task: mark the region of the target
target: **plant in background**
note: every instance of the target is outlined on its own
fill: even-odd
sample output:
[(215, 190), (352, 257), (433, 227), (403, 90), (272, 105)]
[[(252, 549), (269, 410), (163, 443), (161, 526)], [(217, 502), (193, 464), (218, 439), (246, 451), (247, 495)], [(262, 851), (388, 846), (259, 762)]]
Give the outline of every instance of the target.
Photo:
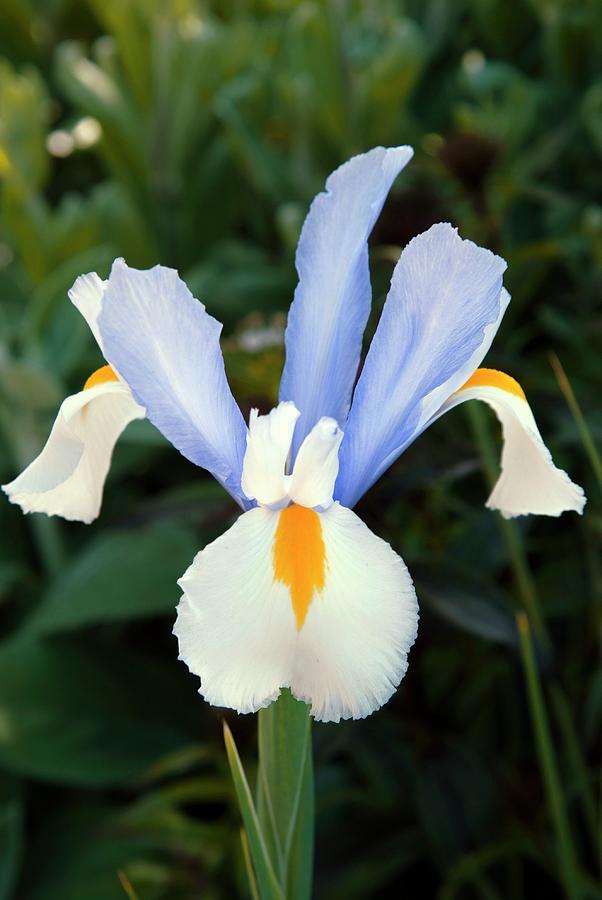
[(333, 173), (311, 207), (296, 250), (299, 281), (287, 323), (285, 363), (278, 406), (265, 416), (253, 409), (248, 429), (227, 384), (219, 342), (221, 328), (171, 269), (134, 270), (118, 259), (105, 283), (95, 273), (79, 277), (70, 293), (109, 363), (91, 374), (82, 391), (64, 401), (42, 454), (3, 490), (26, 512), (39, 511), (89, 522), (98, 515), (113, 446), (130, 421), (146, 416), (185, 457), (212, 473), (244, 511), (232, 528), (198, 554), (180, 582), (183, 592), (175, 628), (181, 657), (201, 680), (200, 692), (209, 703), (244, 713), (260, 711), (260, 773), (256, 805), (228, 729), (226, 744), (245, 825), (250, 877), (264, 897), (306, 897), (311, 889), (313, 814), (310, 715), (322, 722), (365, 717), (387, 702), (406, 672), (408, 652), (416, 636), (418, 613), (413, 583), (402, 560), (351, 511), (356, 502), (413, 441), (441, 415), (468, 399), (481, 399), (494, 409), (503, 427), (502, 471), (487, 504), (507, 517), (534, 513), (556, 516), (566, 510), (583, 511), (584, 492), (553, 464), (519, 384), (507, 374), (480, 367), (510, 299), (502, 283), (504, 260), (460, 237), (449, 224), (437, 224), (408, 243), (396, 266), (383, 312), (359, 377), (360, 352), (371, 301), (367, 240), (393, 181), (412, 156), (410, 147), (378, 148), (350, 160)]

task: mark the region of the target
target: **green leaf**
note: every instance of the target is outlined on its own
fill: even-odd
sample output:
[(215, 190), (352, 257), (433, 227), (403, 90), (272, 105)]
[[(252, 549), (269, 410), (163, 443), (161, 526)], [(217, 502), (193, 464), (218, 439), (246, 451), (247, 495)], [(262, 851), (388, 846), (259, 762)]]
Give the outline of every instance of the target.
[(552, 740), (545, 701), (538, 674), (528, 617), (521, 611), (517, 616), (517, 624), (521, 647), (527, 696), (531, 715), (539, 762), (551, 819), (556, 833), (558, 874), (563, 885), (566, 896), (570, 900), (578, 900), (582, 895), (577, 857), (564, 796), (561, 785), (555, 749)]
[(290, 900), (307, 900), (311, 895), (313, 863), (314, 809), (311, 722), (308, 705), (294, 699), (288, 690), (283, 690), (278, 700), (258, 713), (259, 770), (258, 777), (258, 803), (259, 817), (265, 832), (268, 836), (274, 862), (280, 873), (281, 882), (286, 886), (286, 897)]
[(43, 599), (40, 606), (27, 626), (28, 632), (49, 633), (70, 630), (104, 622), (127, 620), (152, 616), (173, 611), (179, 596), (177, 581), (191, 562), (199, 545), (191, 532), (178, 527), (163, 525), (132, 531), (115, 531), (101, 535), (89, 543), (71, 566), (59, 576)]
[(117, 173), (140, 177), (147, 173), (147, 167), (144, 144), (139, 141), (140, 130), (143, 126), (142, 111), (136, 107), (132, 97), (121, 89), (116, 79), (100, 65), (86, 58), (80, 45), (65, 41), (60, 44), (56, 53), (56, 75), (60, 86), (76, 107), (80, 108), (85, 114), (94, 116), (101, 124), (107, 140), (102, 142), (101, 149), (107, 158), (108, 165)]
[(503, 600), (503, 596), (494, 591), (490, 586), (484, 587), (462, 579), (458, 572), (448, 571), (445, 576), (436, 579), (429, 577), (415, 579), (419, 596), (434, 613), (457, 628), (486, 640), (511, 646), (517, 646), (516, 628), (512, 614)]
[(147, 768), (162, 755), (190, 742), (193, 729), (186, 710), (194, 711), (194, 694), (186, 691), (188, 683), (184, 672), (182, 682), (167, 665), (122, 646), (117, 654), (112, 648), (100, 649), (89, 642), (53, 638), (40, 641), (22, 641), (4, 645), (0, 652), (0, 765), (11, 771), (41, 779), (85, 786), (113, 785), (142, 776)]
[(0, 900), (11, 900), (19, 872), (23, 850), (23, 805), (21, 791), (19, 782), (8, 776), (0, 775)]
[[(125, 900), (126, 895), (119, 879), (119, 872), (123, 870), (126, 874), (142, 860), (149, 861), (152, 857), (156, 841), (152, 834), (141, 834), (120, 828), (111, 811), (92, 801), (84, 807), (69, 806), (60, 811), (48, 812), (41, 832), (31, 844), (29, 852), (30, 865), (26, 869), (21, 897), (26, 900)], [(158, 895), (142, 892), (142, 897)], [(132, 882), (137, 886), (136, 880), (132, 877)]]
[(220, 822), (212, 820), (209, 806), (229, 800), (232, 795), (230, 779), (226, 771), (216, 775), (209, 769), (205, 777), (173, 780), (165, 786), (146, 792), (116, 816), (115, 825), (128, 833), (153, 834), (159, 843), (181, 857), (187, 857), (210, 868), (214, 868), (223, 862), (226, 844), (231, 834), (230, 829)]
[(21, 194), (31, 193), (44, 184), (48, 170), (48, 157), (44, 148), (48, 98), (47, 87), (39, 73), (31, 67), (23, 72), (16, 72), (4, 58), (0, 64), (0, 149), (3, 161), (2, 174)]
[[(63, 335), (70, 334), (77, 326), (72, 310), (65, 302), (68, 291), (78, 275), (83, 272), (108, 269), (115, 254), (109, 245), (101, 244), (91, 247), (83, 246), (78, 253), (74, 238), (78, 231), (81, 239), (82, 223), (76, 223), (69, 241), (70, 253), (68, 259), (56, 264), (53, 270), (33, 292), (28, 304), (25, 325), (30, 340), (41, 342), (47, 354), (46, 366), (62, 373), (67, 363), (71, 362), (70, 348), (66, 344), (66, 339), (60, 337), (60, 316), (63, 315)], [(53, 330), (59, 331), (58, 339), (53, 337)], [(84, 208), (82, 215), (87, 214)], [(90, 218), (90, 210), (86, 211)], [(95, 235), (90, 236), (94, 241)]]
[(285, 900), (285, 896), (279, 884), (271, 861), (265, 834), (258, 817), (245, 773), (235, 743), (228, 725), (224, 722), (224, 738), (228, 760), (248, 841), (249, 848), (262, 900)]
[(198, 297), (211, 297), (212, 308), (220, 310), (220, 315), (224, 321), (236, 321), (251, 311), (270, 310), (282, 297), (290, 294), (294, 286), (290, 265), (276, 265), (262, 249), (254, 244), (233, 240), (225, 240), (213, 246), (211, 255), (186, 273), (186, 281), (192, 293)]
[(252, 900), (260, 900), (259, 892), (256, 880), (247, 836), (244, 828), (241, 828), (240, 832), (243, 857)]

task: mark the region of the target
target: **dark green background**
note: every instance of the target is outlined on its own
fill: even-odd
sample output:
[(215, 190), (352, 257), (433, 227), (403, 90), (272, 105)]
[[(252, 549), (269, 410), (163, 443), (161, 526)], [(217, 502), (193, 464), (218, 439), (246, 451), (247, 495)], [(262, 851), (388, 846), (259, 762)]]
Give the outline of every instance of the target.
[[(602, 4), (593, 0), (430, 0), (342, 2), (220, 2), (117, 0), (0, 0), (0, 479), (8, 482), (42, 446), (60, 401), (103, 362), (66, 293), (77, 274), (94, 269), (104, 276), (116, 255), (136, 266), (175, 265), (194, 292), (225, 325), (224, 346), (231, 383), (245, 415), (253, 403), (266, 410), (274, 403), (282, 358), (279, 345), (250, 354), (239, 337), (250, 329), (280, 324), (295, 286), (294, 248), (308, 204), (330, 170), (352, 154), (378, 144), (413, 143), (417, 157), (400, 178), (372, 236), (371, 252), (376, 318), (400, 247), (436, 220), (451, 220), (467, 236), (506, 256), (513, 300), (487, 362), (520, 379), (555, 458), (591, 497), (583, 518), (521, 519), (509, 526), (483, 507), (500, 444), (497, 424), (487, 410), (460, 408), (420, 438), (362, 502), (357, 512), (402, 554), (417, 581), (422, 619), (407, 678), (388, 707), (364, 722), (314, 728), (318, 808), (316, 897), (337, 900), (386, 897), (498, 900), (565, 896), (554, 821), (536, 748), (515, 623), (515, 610), (528, 608), (576, 865), (572, 897), (596, 897), (602, 671), (599, 664), (602, 588), (600, 482), (550, 363), (551, 352), (560, 358), (595, 440), (601, 437), (602, 85)], [(110, 900), (127, 897), (116, 873), (123, 872), (140, 900), (245, 897), (237, 811), (221, 741), (220, 713), (203, 704), (170, 636), (180, 577), (198, 548), (230, 526), (237, 509), (217, 485), (168, 446), (147, 423), (135, 423), (117, 447), (100, 519), (90, 527), (22, 514), (6, 502), (0, 502), (0, 612), (5, 641), (0, 645), (0, 900)], [(240, 749), (252, 768), (256, 721), (227, 715)], [(101, 123), (101, 138), (86, 148), (89, 121)]]

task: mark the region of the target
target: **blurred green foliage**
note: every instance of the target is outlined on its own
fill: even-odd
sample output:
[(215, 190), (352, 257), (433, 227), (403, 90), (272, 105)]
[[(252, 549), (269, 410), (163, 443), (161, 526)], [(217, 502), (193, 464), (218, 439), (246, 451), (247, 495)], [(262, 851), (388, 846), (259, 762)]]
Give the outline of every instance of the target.
[[(103, 276), (116, 255), (136, 266), (172, 264), (224, 325), (229, 376), (245, 413), (253, 402), (268, 408), (274, 400), (283, 353), (279, 336), (295, 282), (293, 250), (309, 202), (329, 171), (353, 153), (377, 144), (413, 143), (418, 152), (383, 211), (371, 245), (376, 319), (399, 248), (435, 220), (447, 219), (509, 260), (507, 283), (514, 299), (488, 362), (514, 374), (525, 387), (553, 455), (590, 494), (585, 516), (504, 523), (483, 507), (499, 444), (498, 428), (485, 411), (466, 409), (444, 419), (407, 452), (361, 504), (361, 517), (403, 554), (416, 579), (422, 604), (420, 633), (407, 677), (389, 706), (365, 722), (315, 727), (317, 796), (317, 897), (332, 900), (389, 896), (461, 898), (598, 897), (599, 737), (602, 724), (600, 494), (589, 452), (550, 365), (549, 352), (558, 354), (595, 443), (602, 438), (600, 402), (602, 217), (602, 5), (596, 0), (378, 0), (228, 0), (0, 0), (0, 480), (9, 481), (42, 447), (61, 397), (79, 388), (101, 357), (66, 293), (77, 274), (95, 269)], [(135, 423), (118, 445), (100, 519), (90, 528), (22, 513), (0, 503), (0, 608), (5, 636), (0, 648), (0, 900), (118, 900), (129, 890), (142, 900), (211, 899), (246, 895), (236, 804), (221, 741), (220, 713), (201, 703), (170, 634), (179, 576), (198, 548), (228, 527), (237, 511), (219, 488), (172, 450), (146, 423)], [(227, 716), (243, 754), (253, 758), (255, 721)], [(518, 640), (515, 611), (526, 608), (536, 646)]]

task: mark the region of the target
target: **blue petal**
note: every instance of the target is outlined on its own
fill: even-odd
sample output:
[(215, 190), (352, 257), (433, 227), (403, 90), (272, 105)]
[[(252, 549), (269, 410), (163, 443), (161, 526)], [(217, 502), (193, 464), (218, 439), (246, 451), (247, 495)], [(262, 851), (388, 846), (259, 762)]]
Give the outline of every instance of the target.
[(148, 418), (187, 459), (211, 472), (241, 506), (248, 507), (240, 485), (247, 430), (242, 416), (228, 386), (219, 341), (222, 326), (207, 313), (203, 305), (194, 298), (175, 270), (159, 266), (143, 271), (130, 268), (120, 259), (113, 266), (103, 299), (99, 323), (106, 358), (128, 384), (136, 400), (146, 409)]
[(503, 259), (469, 241), (461, 239), (449, 224), (438, 224), (412, 240), (404, 250), (393, 274), (390, 290), (362, 372), (357, 384), (340, 452), (340, 471), (334, 497), (351, 508), (427, 424), (430, 417), (453, 392), (462, 386), (479, 365), (488, 349), (510, 297), (501, 285), (506, 264)]
[(365, 154), (354, 157), (331, 174), (326, 183), (326, 190), (314, 199), (303, 227), (297, 251), (296, 262), (299, 280), (289, 314), (286, 335), (286, 359), (280, 387), (280, 400), (294, 402), (301, 414), (295, 433), (293, 449), (295, 453), (304, 438), (322, 416), (332, 417), (342, 425), (346, 418), (359, 363), (363, 333), (370, 310), (371, 294), (368, 261), (367, 240), (395, 177), (411, 158), (413, 151), (409, 146), (389, 149), (378, 147)]

